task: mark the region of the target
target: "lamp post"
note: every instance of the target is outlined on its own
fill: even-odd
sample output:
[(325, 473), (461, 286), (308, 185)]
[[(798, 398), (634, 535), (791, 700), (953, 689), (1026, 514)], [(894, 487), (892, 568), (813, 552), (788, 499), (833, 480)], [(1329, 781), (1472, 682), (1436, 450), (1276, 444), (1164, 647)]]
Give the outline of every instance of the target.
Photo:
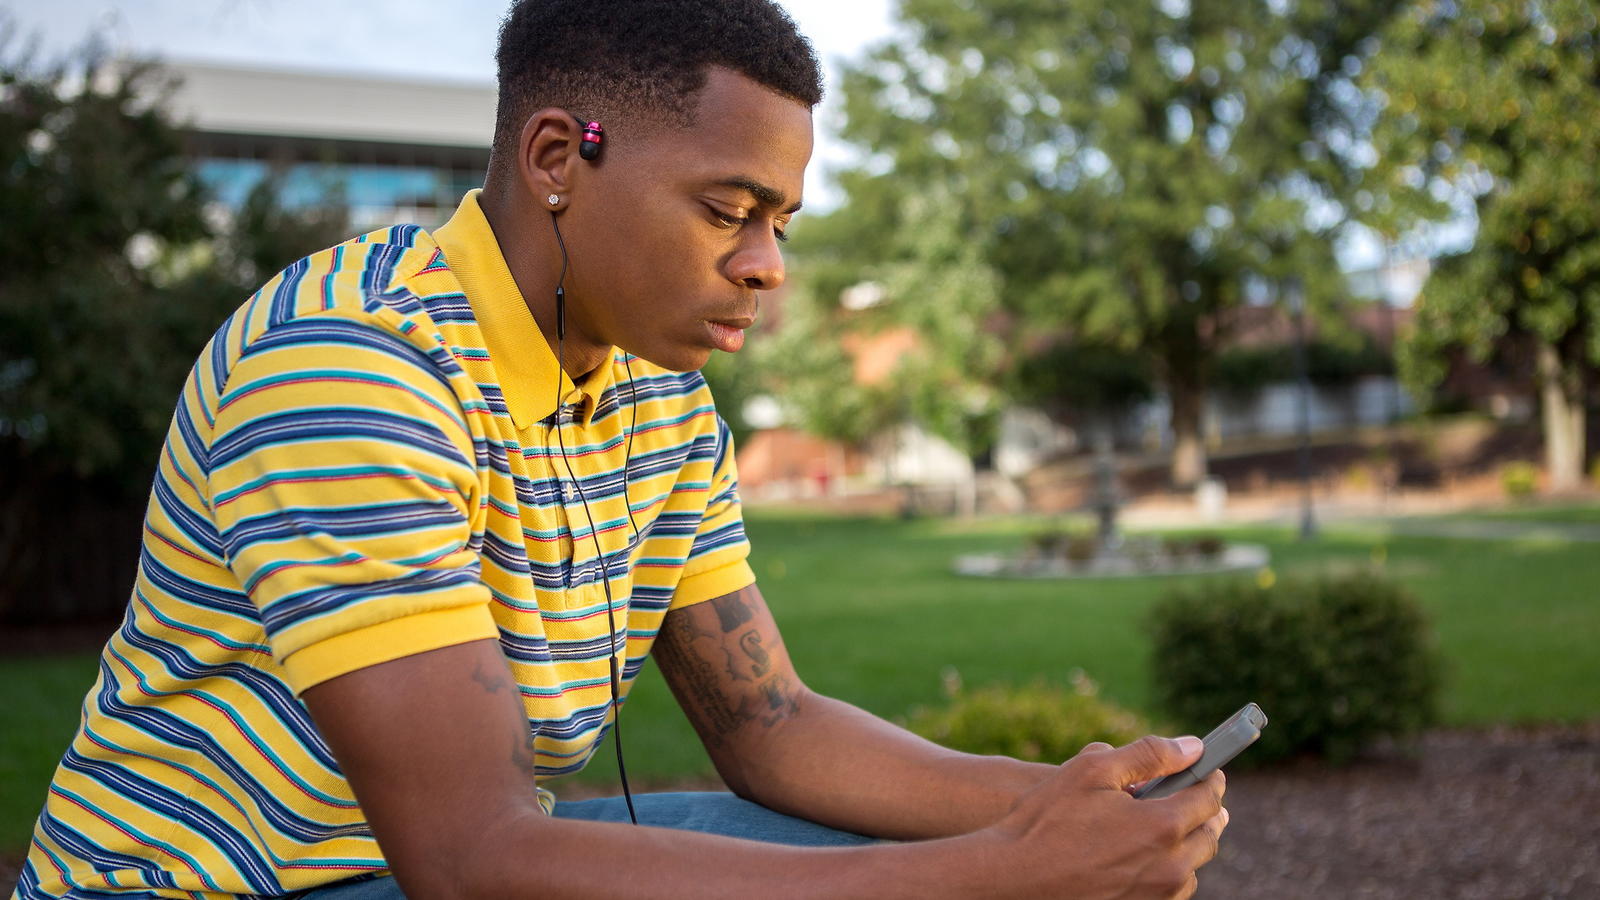
[(1308, 371), (1306, 347), (1303, 285), (1298, 278), (1290, 278), (1287, 284), (1287, 292), (1292, 318), (1293, 331), (1294, 363), (1297, 386), (1297, 401), (1298, 464), (1301, 486), (1301, 505), (1300, 538), (1306, 540), (1314, 538), (1318, 532), (1313, 506), (1310, 453), (1310, 417), (1311, 387)]

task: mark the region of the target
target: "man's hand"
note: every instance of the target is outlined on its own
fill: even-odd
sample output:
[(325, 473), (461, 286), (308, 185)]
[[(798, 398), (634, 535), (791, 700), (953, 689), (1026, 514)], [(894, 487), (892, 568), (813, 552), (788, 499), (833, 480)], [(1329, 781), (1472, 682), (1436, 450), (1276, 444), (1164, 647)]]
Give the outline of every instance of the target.
[(1119, 749), (1093, 743), (1060, 767), (1058, 773), (1022, 798), (1009, 816), (978, 836), (995, 842), (994, 857), (1000, 872), (1031, 874), (1033, 885), (1018, 884), (1015, 896), (1067, 896), (1089, 900), (1104, 898), (1189, 898), (1197, 890), (1196, 870), (1213, 858), (1229, 816), (1221, 805), (1225, 779), (1220, 771), (1169, 798), (1137, 801), (1125, 792), (1129, 785), (1181, 770), (1198, 760), (1203, 750), (1198, 739), (1172, 740), (1148, 736)]

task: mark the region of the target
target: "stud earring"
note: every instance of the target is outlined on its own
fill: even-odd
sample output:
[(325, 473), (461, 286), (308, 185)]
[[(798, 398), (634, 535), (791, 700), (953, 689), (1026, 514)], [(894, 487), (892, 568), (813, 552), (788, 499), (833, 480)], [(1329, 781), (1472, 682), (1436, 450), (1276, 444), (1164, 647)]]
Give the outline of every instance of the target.
[(559, 195), (553, 193), (548, 196), (548, 203), (552, 206), (558, 205), (561, 199)]

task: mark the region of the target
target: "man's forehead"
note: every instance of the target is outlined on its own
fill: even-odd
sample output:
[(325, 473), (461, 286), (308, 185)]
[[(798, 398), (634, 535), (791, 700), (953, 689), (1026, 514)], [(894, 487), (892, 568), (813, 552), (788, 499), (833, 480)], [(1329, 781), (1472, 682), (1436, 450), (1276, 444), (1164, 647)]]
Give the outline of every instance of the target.
[(662, 150), (672, 156), (685, 175), (707, 187), (723, 187), (747, 192), (762, 204), (787, 211), (799, 204), (805, 169), (812, 150), (812, 116), (808, 106), (727, 69), (712, 68), (696, 99), (694, 115), (690, 124), (661, 135)]

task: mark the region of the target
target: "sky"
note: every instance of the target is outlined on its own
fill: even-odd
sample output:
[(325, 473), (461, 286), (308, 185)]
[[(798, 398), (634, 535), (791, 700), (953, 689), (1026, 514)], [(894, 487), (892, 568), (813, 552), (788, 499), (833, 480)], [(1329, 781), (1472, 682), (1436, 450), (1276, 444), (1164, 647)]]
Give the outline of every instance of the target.
[[(22, 35), (38, 37), (46, 54), (66, 51), (98, 29), (114, 49), (175, 59), (492, 83), (494, 46), (498, 24), (510, 0), (387, 0), (379, 7), (350, 0), (0, 0), (0, 25), (8, 17)], [(805, 182), (807, 211), (828, 211), (841, 200), (825, 174), (856, 159), (838, 135), (840, 99), (837, 87), (842, 62), (860, 58), (869, 47), (893, 35), (892, 0), (777, 0), (796, 20), (824, 63), (828, 93), (817, 113), (817, 148)], [(1380, 263), (1381, 247), (1357, 228), (1338, 250), (1344, 268), (1366, 268)], [(1471, 223), (1459, 223), (1446, 243), (1470, 241)]]
[[(387, 0), (381, 5), (333, 0), (0, 0), (0, 17), (9, 18), (23, 36), (37, 36), (47, 55), (66, 51), (98, 29), (116, 50), (183, 60), (492, 83), (495, 34), (509, 0)], [(825, 209), (836, 204), (836, 194), (827, 187), (823, 171), (853, 158), (836, 134), (840, 61), (860, 57), (866, 48), (892, 34), (890, 0), (779, 0), (814, 44), (824, 66), (830, 93), (817, 113), (818, 147), (806, 179), (807, 207)]]

